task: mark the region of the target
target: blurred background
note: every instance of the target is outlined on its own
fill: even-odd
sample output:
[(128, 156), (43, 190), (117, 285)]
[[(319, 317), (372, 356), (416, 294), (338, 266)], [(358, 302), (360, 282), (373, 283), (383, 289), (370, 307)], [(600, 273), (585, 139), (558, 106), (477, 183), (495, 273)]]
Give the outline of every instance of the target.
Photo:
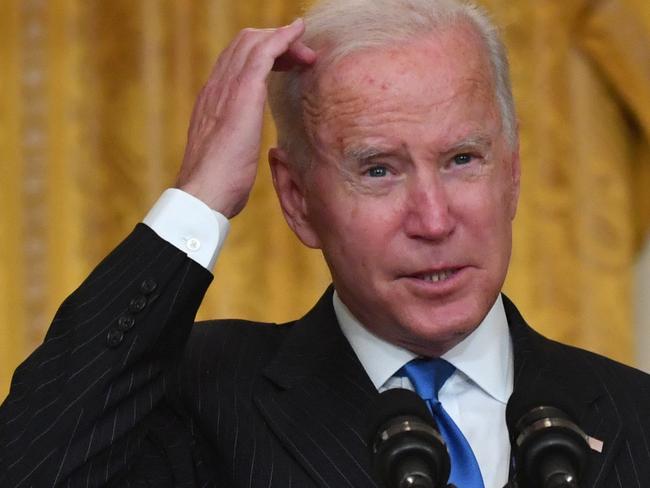
[[(293, 0), (0, 0), (0, 400), (6, 395), (13, 369), (40, 343), (58, 305), (145, 214), (163, 190), (171, 185), (181, 159), (193, 101), (219, 52), (241, 28), (278, 26), (300, 15), (302, 2)], [(530, 323), (549, 337), (587, 348), (650, 371), (650, 3), (646, 0), (483, 0), (502, 29), (510, 53), (514, 89), (520, 120), (522, 164), (522, 195), (515, 227), (515, 250), (506, 289)], [(235, 220), (199, 318), (232, 316), (281, 322), (304, 314), (330, 281), (319, 254), (303, 248), (285, 225), (270, 182), (265, 156), (248, 208)], [(270, 119), (265, 130), (263, 156), (275, 137)]]

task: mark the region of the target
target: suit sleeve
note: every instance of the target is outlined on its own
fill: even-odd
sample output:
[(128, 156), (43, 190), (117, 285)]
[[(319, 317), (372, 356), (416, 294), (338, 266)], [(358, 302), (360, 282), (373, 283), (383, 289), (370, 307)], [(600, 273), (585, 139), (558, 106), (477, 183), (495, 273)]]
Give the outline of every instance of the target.
[(147, 428), (151, 421), (160, 422), (158, 410), (166, 390), (165, 370), (179, 355), (190, 331), (197, 309), (212, 278), (211, 274), (176, 248), (160, 238), (147, 226), (140, 224), (90, 275), (84, 282), (59, 308), (44, 341), (15, 372), (9, 395), (0, 408), (0, 486), (14, 487), (99, 486), (117, 484), (143, 456), (151, 455)]

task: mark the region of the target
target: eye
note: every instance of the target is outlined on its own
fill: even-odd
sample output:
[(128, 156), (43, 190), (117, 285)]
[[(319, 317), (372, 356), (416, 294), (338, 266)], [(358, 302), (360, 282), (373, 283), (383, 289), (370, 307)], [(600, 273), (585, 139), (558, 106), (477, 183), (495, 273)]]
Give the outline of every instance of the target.
[(471, 154), (467, 153), (462, 153), (455, 156), (454, 155), (453, 162), (457, 165), (464, 165), (469, 163), (472, 161), (473, 157)]
[(374, 166), (366, 170), (365, 174), (371, 177), (382, 177), (387, 176), (388, 172), (387, 168), (384, 166)]

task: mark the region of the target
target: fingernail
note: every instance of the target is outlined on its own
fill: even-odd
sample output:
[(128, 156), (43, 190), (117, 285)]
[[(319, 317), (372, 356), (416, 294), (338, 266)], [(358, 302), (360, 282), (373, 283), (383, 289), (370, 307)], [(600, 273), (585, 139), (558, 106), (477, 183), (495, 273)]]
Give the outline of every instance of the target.
[(297, 17), (290, 25), (290, 26), (294, 26), (298, 24), (303, 22), (303, 19), (301, 17)]

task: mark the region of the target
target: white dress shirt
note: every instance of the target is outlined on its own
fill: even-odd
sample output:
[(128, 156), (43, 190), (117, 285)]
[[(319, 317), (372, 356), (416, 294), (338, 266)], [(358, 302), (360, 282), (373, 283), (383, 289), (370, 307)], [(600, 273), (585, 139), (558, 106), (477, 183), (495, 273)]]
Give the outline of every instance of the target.
[[(476, 456), (486, 488), (502, 488), (507, 482), (510, 454), (510, 446), (505, 419), (505, 407), (513, 388), (513, 352), (502, 301), (499, 297), (479, 327), (462, 342), (441, 356), (457, 368), (440, 390), (439, 399), (448, 413), (464, 434)], [(192, 258), (211, 272), (229, 230), (229, 223), (226, 217), (210, 208), (200, 200), (178, 189), (167, 189), (142, 221), (163, 238)], [(342, 330), (374, 385), (380, 391), (397, 387), (413, 389), (409, 379), (393, 375), (406, 363), (418, 355), (387, 342), (373, 334), (356, 320), (335, 292), (333, 299), (334, 310)]]
[[(502, 300), (500, 295), (478, 328), (460, 343), (441, 356), (457, 368), (439, 391), (439, 399), (445, 409), (466, 437), (477, 459), (486, 488), (501, 488), (507, 483), (510, 455), (510, 445), (505, 418), (506, 405), (513, 388), (513, 357), (512, 346)], [(356, 319), (335, 293), (333, 300), (335, 313), (342, 330), (374, 385), (380, 391), (399, 387), (414, 390), (408, 378), (394, 375), (408, 362), (418, 356), (373, 334)]]

